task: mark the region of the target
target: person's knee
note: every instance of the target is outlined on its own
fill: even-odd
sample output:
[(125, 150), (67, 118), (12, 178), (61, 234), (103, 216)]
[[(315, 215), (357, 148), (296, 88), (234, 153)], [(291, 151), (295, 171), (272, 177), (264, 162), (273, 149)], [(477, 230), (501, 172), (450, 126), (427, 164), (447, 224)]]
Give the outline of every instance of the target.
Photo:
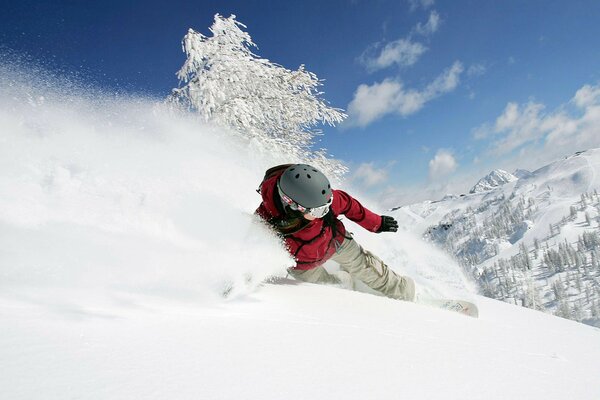
[(365, 260), (364, 252), (360, 246), (352, 239), (346, 239), (342, 248), (340, 252), (331, 258), (338, 263), (342, 269), (350, 273), (356, 273), (364, 268)]
[(365, 262), (369, 268), (372, 268), (376, 272), (378, 276), (382, 277), (387, 274), (388, 268), (386, 264), (379, 258), (369, 251), (363, 249), (363, 253), (365, 258)]

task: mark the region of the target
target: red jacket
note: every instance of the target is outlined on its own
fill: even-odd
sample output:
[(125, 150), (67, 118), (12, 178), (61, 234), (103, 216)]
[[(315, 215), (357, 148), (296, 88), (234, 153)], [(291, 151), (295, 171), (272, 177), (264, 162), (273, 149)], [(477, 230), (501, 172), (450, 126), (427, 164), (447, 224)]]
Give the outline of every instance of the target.
[[(333, 190), (333, 199), (331, 210), (333, 214), (336, 234), (333, 239), (332, 227), (325, 223), (323, 219), (316, 219), (310, 222), (302, 229), (284, 238), (287, 248), (296, 261), (295, 269), (308, 270), (314, 268), (326, 262), (335, 252), (337, 247), (343, 242), (346, 235), (346, 230), (342, 222), (336, 218), (342, 213), (349, 219), (357, 223), (369, 231), (376, 232), (381, 224), (381, 216), (366, 209), (360, 203), (345, 192), (340, 190)], [(282, 204), (277, 204), (279, 198), (276, 185), (277, 181), (284, 171), (281, 172), (263, 181), (260, 188), (260, 192), (262, 196), (262, 202), (255, 212), (267, 222), (274, 218), (282, 217), (284, 213)]]

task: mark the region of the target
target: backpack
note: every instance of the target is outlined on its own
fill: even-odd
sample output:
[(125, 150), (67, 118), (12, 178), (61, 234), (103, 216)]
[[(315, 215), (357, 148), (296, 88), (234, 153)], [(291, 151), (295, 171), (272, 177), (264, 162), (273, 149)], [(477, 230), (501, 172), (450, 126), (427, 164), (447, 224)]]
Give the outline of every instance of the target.
[(282, 164), (270, 168), (266, 171), (263, 179), (259, 185), (257, 191), (257, 193), (261, 194), (261, 188), (264, 181), (272, 177), (278, 173), (282, 171), (295, 164)]

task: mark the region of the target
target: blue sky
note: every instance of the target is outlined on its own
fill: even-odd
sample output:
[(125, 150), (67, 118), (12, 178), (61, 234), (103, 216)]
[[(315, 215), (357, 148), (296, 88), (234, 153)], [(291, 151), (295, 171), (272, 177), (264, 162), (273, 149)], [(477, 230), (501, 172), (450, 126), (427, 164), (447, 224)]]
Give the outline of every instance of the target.
[(439, 196), (447, 192), (464, 192), (492, 168), (535, 168), (558, 157), (583, 148), (600, 146), (600, 67), (600, 1), (495, 1), (375, 0), (258, 2), (247, 1), (157, 1), (53, 2), (9, 1), (0, 17), (0, 44), (7, 49), (63, 73), (76, 73), (104, 88), (164, 97), (178, 84), (175, 74), (185, 59), (179, 43), (189, 27), (206, 34), (215, 14), (237, 15), (259, 47), (257, 54), (294, 70), (302, 63), (324, 81), (325, 98), (334, 106), (348, 110), (350, 117), (343, 127), (328, 128), (318, 144), (352, 166), (351, 178), (356, 184), (395, 203)]

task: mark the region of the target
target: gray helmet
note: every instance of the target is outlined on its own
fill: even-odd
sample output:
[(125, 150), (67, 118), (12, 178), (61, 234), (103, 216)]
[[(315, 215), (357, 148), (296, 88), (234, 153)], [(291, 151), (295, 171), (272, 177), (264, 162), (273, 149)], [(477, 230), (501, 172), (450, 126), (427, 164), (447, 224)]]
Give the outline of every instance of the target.
[(278, 186), (279, 190), (284, 194), (300, 205), (306, 208), (315, 208), (323, 206), (331, 202), (332, 194), (331, 184), (325, 175), (312, 166), (305, 164), (296, 164), (287, 168), (279, 179)]

